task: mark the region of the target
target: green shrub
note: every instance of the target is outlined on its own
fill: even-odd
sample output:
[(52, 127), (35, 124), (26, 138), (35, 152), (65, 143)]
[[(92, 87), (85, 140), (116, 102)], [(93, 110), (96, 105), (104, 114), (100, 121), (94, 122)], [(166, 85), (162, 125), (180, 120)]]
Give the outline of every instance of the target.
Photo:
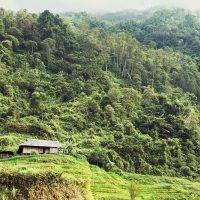
[(140, 184), (136, 183), (131, 183), (128, 189), (129, 189), (129, 192), (131, 200), (135, 200), (136, 198), (141, 196), (142, 192), (142, 188)]
[(192, 173), (190, 168), (186, 166), (182, 166), (180, 169), (181, 174), (184, 176), (191, 176)]

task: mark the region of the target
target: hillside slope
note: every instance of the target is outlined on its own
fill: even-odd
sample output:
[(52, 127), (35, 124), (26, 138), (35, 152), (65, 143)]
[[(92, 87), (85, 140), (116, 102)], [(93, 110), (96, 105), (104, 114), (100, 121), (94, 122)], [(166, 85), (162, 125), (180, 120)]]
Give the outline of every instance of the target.
[(200, 26), (200, 20), (198, 12), (194, 12), (182, 9), (162, 9), (156, 11), (152, 16), (139, 22), (133, 19), (128, 21), (119, 21), (110, 28), (110, 31), (119, 32), (127, 31), (131, 33), (141, 42), (145, 44), (149, 44), (153, 41), (158, 48), (170, 47), (176, 50), (192, 56), (199, 60), (199, 50), (200, 46), (199, 42)]
[(199, 82), (200, 78), (198, 64), (195, 59), (169, 48), (156, 49), (154, 45), (145, 46), (136, 40), (131, 34), (123, 32), (119, 33), (109, 33), (97, 28), (91, 30), (88, 19), (83, 19), (73, 24), (65, 21), (57, 15), (45, 11), (39, 15), (29, 13), (23, 10), (15, 13), (1, 9), (0, 14), (0, 149), (16, 151), (19, 144), (28, 138), (55, 139), (63, 143), (70, 155), (80, 154), (85, 156), (90, 163), (114, 172), (126, 171), (144, 174), (186, 177), (193, 179), (198, 179), (200, 174), (199, 166), (200, 144), (200, 128), (199, 123), (200, 115), (199, 102), (200, 86)]
[(191, 182), (187, 180), (183, 179), (143, 175), (127, 173), (124, 172), (120, 175), (105, 171), (96, 166), (91, 165), (82, 158), (59, 155), (35, 155), (31, 156), (19, 156), (7, 159), (0, 160), (0, 182), (1, 186), (0, 199), (16, 200), (14, 199), (20, 200), (25, 198), (26, 200), (45, 199), (52, 199), (56, 200), (73, 199), (79, 200), (83, 199), (88, 200), (93, 199), (120, 200), (130, 200), (130, 195), (129, 190), (131, 183), (134, 185), (133, 190), (135, 190), (137, 194), (137, 199), (143, 199), (147, 200), (158, 199), (158, 200), (171, 199), (190, 200), (188, 199), (198, 200), (200, 197), (200, 183)]

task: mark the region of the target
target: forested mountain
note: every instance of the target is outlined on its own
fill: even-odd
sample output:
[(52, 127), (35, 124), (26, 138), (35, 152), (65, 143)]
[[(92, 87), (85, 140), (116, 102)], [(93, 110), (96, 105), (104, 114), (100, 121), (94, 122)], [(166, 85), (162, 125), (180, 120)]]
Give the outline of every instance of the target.
[(0, 14), (0, 140), (1, 150), (16, 146), (26, 138), (34, 137), (46, 139), (57, 139), (64, 143), (70, 155), (80, 154), (84, 155), (90, 163), (119, 173), (123, 170), (145, 174), (177, 176), (186, 176), (198, 178), (200, 174), (200, 112), (199, 108), (200, 98), (200, 79), (198, 49), (199, 19), (182, 11), (176, 13), (172, 11), (164, 11), (158, 12), (152, 17), (143, 22), (129, 22), (109, 24), (87, 16), (79, 17), (73, 17), (72, 21), (65, 20), (58, 16), (46, 11), (39, 15), (28, 13), (25, 9), (15, 13), (1, 9)]
[(112, 27), (111, 31), (117, 32), (126, 31), (130, 32), (141, 42), (147, 44), (152, 41), (156, 42), (156, 47), (158, 48), (171, 47), (176, 50), (190, 55), (194, 57), (199, 57), (199, 43), (200, 23), (199, 12), (193, 13), (191, 11), (187, 11), (183, 9), (172, 9), (170, 10), (159, 10), (155, 12), (152, 16), (145, 20), (139, 22), (131, 20), (117, 23)]

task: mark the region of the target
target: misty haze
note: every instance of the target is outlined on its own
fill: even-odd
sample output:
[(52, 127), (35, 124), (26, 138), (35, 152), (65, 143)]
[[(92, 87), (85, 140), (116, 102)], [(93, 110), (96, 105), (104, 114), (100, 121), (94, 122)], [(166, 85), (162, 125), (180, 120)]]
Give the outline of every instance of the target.
[(171, 0), (166, 1), (164, 0), (55, 0), (27, 0), (0, 0), (0, 6), (7, 9), (15, 10), (26, 9), (32, 12), (41, 12), (47, 9), (53, 12), (76, 11), (102, 12), (113, 12), (123, 10), (142, 10), (150, 8), (159, 6), (166, 7), (175, 7), (196, 10), (200, 9), (200, 4), (199, 0), (175, 0), (177, 1)]
[(199, 0), (77, 0), (0, 0), (0, 200), (200, 200), (200, 4)]

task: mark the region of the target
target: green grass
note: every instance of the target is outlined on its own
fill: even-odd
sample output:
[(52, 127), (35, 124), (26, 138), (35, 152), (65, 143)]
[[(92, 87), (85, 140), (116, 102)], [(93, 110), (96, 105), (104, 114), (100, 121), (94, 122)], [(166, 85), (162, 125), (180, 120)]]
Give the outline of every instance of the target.
[(47, 155), (33, 155), (29, 156), (17, 156), (5, 159), (0, 160), (0, 171), (16, 173), (23, 174), (39, 174), (49, 172), (53, 172), (62, 174), (63, 177), (65, 177), (73, 179), (84, 179), (85, 181), (85, 177), (86, 177), (90, 178), (91, 174), (91, 173), (88, 162), (84, 161), (83, 159), (75, 158), (70, 156), (60, 155), (53, 155), (55, 156)]
[(190, 181), (185, 179), (165, 177), (160, 177), (154, 176), (125, 173), (121, 176), (110, 172), (106, 172), (103, 170), (95, 166), (92, 166), (91, 169), (93, 173), (93, 179), (92, 190), (94, 195), (99, 198), (106, 199), (111, 199), (115, 200), (120, 199), (130, 199), (129, 192), (127, 188), (129, 187), (131, 182), (141, 186), (141, 197), (136, 199), (154, 200), (153, 199), (159, 200), (162, 199), (192, 199), (192, 196), (194, 197), (193, 199), (200, 200), (200, 183)]
[(63, 155), (32, 155), (30, 156), (17, 156), (5, 159), (0, 160), (0, 173), (17, 174), (28, 176), (29, 175), (38, 175), (47, 173), (52, 172), (57, 174), (61, 174), (62, 178), (70, 182), (82, 182), (87, 181), (91, 191), (95, 199), (112, 200), (130, 200), (129, 190), (128, 189), (131, 183), (136, 184), (141, 186), (141, 196), (135, 199), (139, 200), (154, 200), (160, 200), (164, 199), (169, 200), (181, 199), (190, 200), (200, 200), (200, 182), (193, 182), (186, 179), (153, 176), (147, 175), (143, 175), (127, 173), (120, 175), (110, 172), (106, 172), (102, 169), (96, 166), (91, 165), (81, 157), (75, 157)]

